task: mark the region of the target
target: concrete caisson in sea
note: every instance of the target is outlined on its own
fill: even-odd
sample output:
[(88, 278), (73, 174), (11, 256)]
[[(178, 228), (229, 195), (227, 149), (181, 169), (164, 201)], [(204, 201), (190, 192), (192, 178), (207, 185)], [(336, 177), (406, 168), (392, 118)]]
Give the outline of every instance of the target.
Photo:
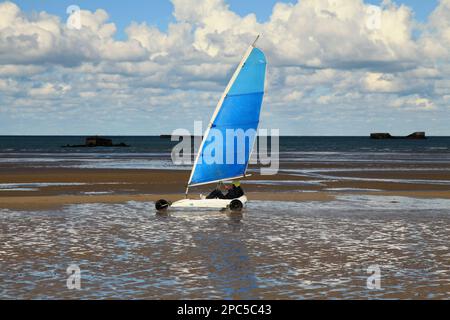
[(370, 138), (373, 139), (426, 139), (426, 135), (425, 132), (415, 132), (405, 137), (399, 137), (393, 136), (389, 133), (371, 133)]
[(70, 145), (68, 144), (64, 146), (61, 147), (66, 148), (74, 148), (93, 147), (128, 147), (130, 146), (122, 142), (118, 144), (113, 144), (112, 139), (105, 138), (97, 136), (90, 136), (85, 139), (85, 144), (83, 145)]

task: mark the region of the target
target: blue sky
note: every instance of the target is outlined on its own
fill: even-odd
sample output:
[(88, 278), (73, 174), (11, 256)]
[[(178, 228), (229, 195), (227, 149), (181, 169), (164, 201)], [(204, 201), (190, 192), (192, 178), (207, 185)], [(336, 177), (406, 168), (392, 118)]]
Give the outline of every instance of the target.
[[(450, 135), (450, 37), (450, 0), (398, 0), (391, 6), (388, 1), (372, 0), (196, 0), (124, 1), (88, 0), (28, 0), (7, 2), (0, 0), (0, 134), (65, 134), (146, 135), (168, 133), (177, 128), (192, 129), (194, 120), (208, 121), (229, 77), (249, 43), (259, 33), (263, 34), (259, 45), (268, 58), (267, 85), (261, 120), (261, 127), (280, 129), (283, 135), (365, 135), (373, 131), (384, 131), (399, 135), (425, 130), (429, 135)], [(74, 31), (66, 26), (66, 8), (74, 3), (82, 9), (82, 28)], [(375, 29), (369, 25), (369, 5), (380, 5), (380, 22)], [(256, 14), (255, 20), (248, 14)]]

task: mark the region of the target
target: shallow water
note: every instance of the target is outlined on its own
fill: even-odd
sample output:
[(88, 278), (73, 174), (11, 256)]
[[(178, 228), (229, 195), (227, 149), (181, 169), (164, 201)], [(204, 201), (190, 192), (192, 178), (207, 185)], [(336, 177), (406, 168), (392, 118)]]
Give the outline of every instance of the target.
[[(0, 166), (21, 168), (25, 167), (44, 168), (86, 168), (109, 169), (164, 169), (173, 170), (180, 169), (189, 170), (192, 164), (174, 165), (171, 160), (171, 150), (179, 142), (157, 136), (116, 136), (110, 137), (116, 143), (123, 142), (131, 146), (126, 148), (61, 148), (64, 144), (79, 145), (85, 142), (84, 136), (0, 136)], [(395, 164), (394, 168), (408, 170), (413, 165), (443, 167), (444, 171), (450, 162), (450, 137), (430, 137), (425, 140), (405, 140), (401, 139), (383, 140), (374, 140), (367, 137), (302, 137), (287, 136), (279, 138), (279, 152), (278, 157), (281, 163), (315, 163), (320, 164), (326, 163), (341, 164), (346, 163), (359, 164), (365, 168), (372, 163)], [(269, 152), (272, 160), (277, 155)], [(260, 149), (255, 147), (253, 155)], [(192, 155), (192, 161), (194, 158), (195, 151)]]
[[(332, 202), (313, 202), (291, 203), (251, 201), (242, 215), (207, 211), (174, 211), (167, 215), (156, 215), (152, 203), (100, 204), (69, 205), (61, 210), (33, 212), (23, 212), (0, 209), (0, 298), (30, 298), (35, 299), (58, 298), (141, 299), (194, 298), (257, 299), (264, 298), (287, 299), (316, 298), (411, 298), (444, 299), (450, 297), (450, 200), (415, 199), (400, 197), (358, 196), (347, 195)], [(69, 290), (66, 285), (67, 276), (66, 269), (73, 263), (81, 268), (81, 290)], [(375, 265), (381, 269), (381, 289), (367, 289), (368, 267)]]

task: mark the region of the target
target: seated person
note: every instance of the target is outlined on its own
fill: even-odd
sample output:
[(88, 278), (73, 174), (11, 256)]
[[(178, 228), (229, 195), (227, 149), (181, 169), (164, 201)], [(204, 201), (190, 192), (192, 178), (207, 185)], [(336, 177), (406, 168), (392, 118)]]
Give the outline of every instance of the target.
[(231, 186), (225, 186), (225, 189), (229, 191), (225, 195), (218, 189), (216, 189), (211, 192), (206, 198), (207, 199), (235, 199), (240, 197), (244, 195), (244, 192), (240, 185), (240, 181), (234, 181)]

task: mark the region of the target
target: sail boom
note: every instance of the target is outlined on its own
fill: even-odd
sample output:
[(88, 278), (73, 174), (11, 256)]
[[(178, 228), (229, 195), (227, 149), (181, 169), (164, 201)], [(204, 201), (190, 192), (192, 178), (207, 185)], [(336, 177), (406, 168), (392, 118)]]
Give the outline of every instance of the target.
[(239, 179), (251, 176), (252, 175), (243, 174), (245, 175), (242, 175), (234, 177), (223, 179), (219, 179), (217, 180), (200, 183), (199, 183), (188, 185), (188, 187), (192, 187), (205, 185), (217, 183), (230, 180), (230, 181), (233, 180)]

